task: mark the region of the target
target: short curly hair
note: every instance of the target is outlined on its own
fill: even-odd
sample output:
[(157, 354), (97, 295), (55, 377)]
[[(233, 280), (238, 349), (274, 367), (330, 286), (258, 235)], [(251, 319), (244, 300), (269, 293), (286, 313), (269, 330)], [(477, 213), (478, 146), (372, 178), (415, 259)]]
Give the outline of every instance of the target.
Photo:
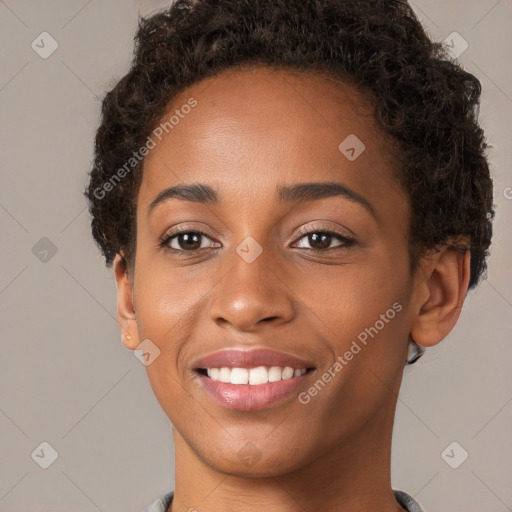
[[(92, 234), (110, 267), (117, 252), (122, 254), (130, 267), (134, 264), (136, 237), (136, 204), (144, 160), (133, 161), (134, 152), (143, 146), (176, 95), (194, 83), (228, 69), (248, 64), (260, 64), (275, 68), (319, 72), (354, 86), (371, 101), (376, 120), (384, 132), (391, 136), (398, 149), (395, 176), (409, 194), (411, 209), (409, 247), (412, 265), (428, 249), (446, 245), (456, 250), (471, 251), (470, 288), (476, 285), (484, 272), (492, 234), (493, 204), (492, 185), (487, 158), (488, 145), (478, 121), (481, 84), (475, 76), (465, 71), (450, 55), (443, 44), (431, 41), (406, 0), (177, 0), (168, 7), (146, 18), (140, 17), (131, 69), (103, 98), (101, 123), (96, 133), (94, 161), (85, 193), (92, 218)], [(133, 169), (126, 170), (127, 161), (132, 161)]]

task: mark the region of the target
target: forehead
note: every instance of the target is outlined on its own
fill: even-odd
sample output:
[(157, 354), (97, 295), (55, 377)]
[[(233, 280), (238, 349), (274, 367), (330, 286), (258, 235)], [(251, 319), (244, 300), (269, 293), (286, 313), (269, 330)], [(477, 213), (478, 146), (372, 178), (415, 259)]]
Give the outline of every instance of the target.
[[(206, 182), (219, 185), (226, 195), (257, 195), (275, 188), (276, 183), (333, 180), (341, 176), (346, 184), (372, 191), (387, 186), (398, 188), (393, 172), (393, 159), (388, 139), (376, 124), (370, 103), (360, 92), (351, 86), (320, 73), (252, 66), (244, 69), (229, 70), (192, 85), (174, 98), (162, 120), (159, 137), (152, 135), (156, 144), (146, 157), (138, 203), (148, 205), (160, 189), (183, 182)], [(184, 107), (192, 101), (196, 102), (193, 108)]]

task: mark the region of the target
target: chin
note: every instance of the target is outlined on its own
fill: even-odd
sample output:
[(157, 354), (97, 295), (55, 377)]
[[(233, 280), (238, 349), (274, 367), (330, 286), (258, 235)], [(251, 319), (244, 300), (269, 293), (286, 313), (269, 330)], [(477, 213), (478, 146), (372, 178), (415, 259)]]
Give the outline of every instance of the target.
[(225, 452), (216, 456), (211, 460), (203, 460), (213, 470), (232, 476), (244, 478), (261, 478), (281, 476), (292, 472), (300, 466), (295, 458), (291, 461), (289, 457), (283, 458), (274, 456), (270, 457), (265, 457), (262, 453), (258, 459), (256, 454), (249, 455), (247, 454), (239, 457), (237, 453), (232, 454), (232, 457), (226, 457)]

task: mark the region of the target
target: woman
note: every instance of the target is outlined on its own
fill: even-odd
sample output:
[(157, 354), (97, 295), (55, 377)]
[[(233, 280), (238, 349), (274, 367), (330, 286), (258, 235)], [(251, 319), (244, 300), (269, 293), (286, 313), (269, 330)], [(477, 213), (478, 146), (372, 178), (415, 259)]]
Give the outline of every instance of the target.
[(133, 64), (128, 74), (106, 95), (96, 139), (95, 160), (87, 189), (93, 236), (115, 274), (118, 292), (118, 318), (126, 347), (140, 351), (155, 395), (174, 427), (176, 488), (153, 503), (147, 511), (318, 511), (422, 511), (419, 502), (390, 484), (391, 437), (397, 397), (405, 364), (414, 362), (426, 348), (436, 345), (455, 327), (468, 289), (476, 286), (485, 268), (491, 236), (492, 194), (484, 136), (476, 118), (481, 83), (448, 58), (441, 45), (431, 42), (406, 1), (262, 0), (178, 0), (167, 10), (140, 21)]

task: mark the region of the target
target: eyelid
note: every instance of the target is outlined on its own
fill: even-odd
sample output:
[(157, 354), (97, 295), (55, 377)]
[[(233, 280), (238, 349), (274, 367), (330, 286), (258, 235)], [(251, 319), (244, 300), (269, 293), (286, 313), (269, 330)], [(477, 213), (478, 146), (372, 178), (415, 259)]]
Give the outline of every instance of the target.
[[(291, 239), (288, 240), (289, 243), (295, 242), (301, 238), (312, 233), (321, 232), (326, 232), (334, 234), (344, 239), (350, 240), (355, 242), (356, 236), (349, 228), (343, 227), (335, 224), (330, 221), (320, 221), (322, 220), (300, 227), (299, 230), (295, 232)], [(332, 225), (318, 225), (318, 222), (326, 222)]]
[(207, 237), (211, 239), (214, 238), (220, 238), (220, 236), (210, 229), (204, 225), (200, 227), (192, 225), (184, 224), (179, 224), (181, 225), (173, 226), (166, 230), (159, 240), (162, 242), (167, 239), (175, 236), (182, 233), (186, 233), (195, 232)]
[[(307, 251), (312, 253), (329, 254), (333, 251), (340, 251), (348, 249), (354, 246), (356, 243), (355, 239), (336, 232), (332, 230), (324, 230), (316, 229), (305, 233), (299, 237), (298, 237), (296, 241), (292, 243), (290, 247), (294, 249)], [(339, 244), (334, 246), (320, 249), (312, 247), (301, 247), (298, 245), (312, 233), (322, 233), (328, 236), (333, 240), (337, 240)]]

